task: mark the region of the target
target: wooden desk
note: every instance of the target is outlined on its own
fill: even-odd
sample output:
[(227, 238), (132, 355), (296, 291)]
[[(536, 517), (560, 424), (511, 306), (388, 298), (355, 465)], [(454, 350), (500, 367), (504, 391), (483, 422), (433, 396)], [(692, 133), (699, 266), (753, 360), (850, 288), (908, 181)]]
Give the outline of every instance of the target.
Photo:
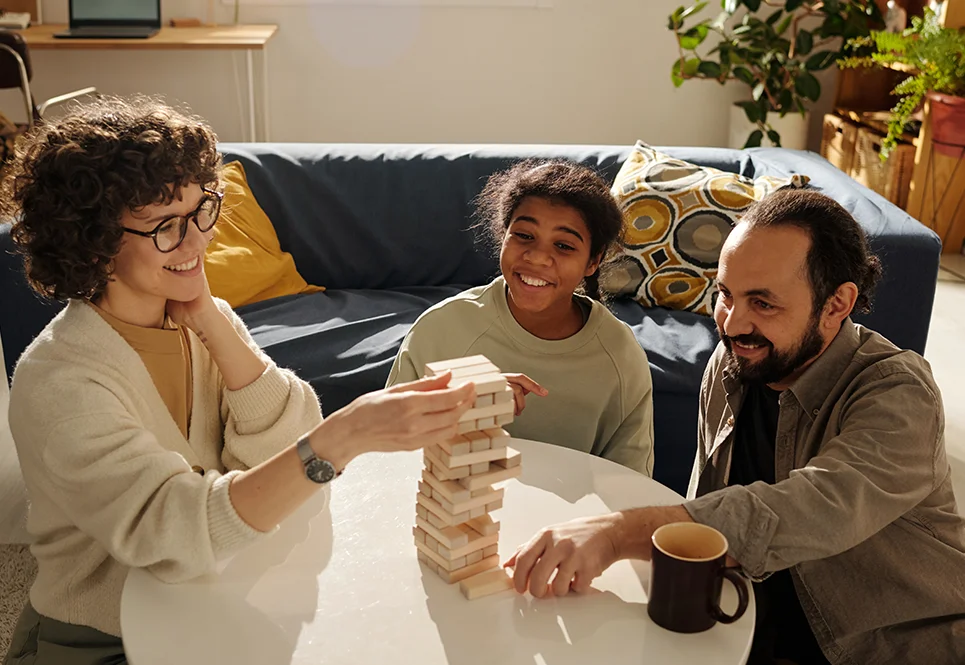
[(64, 25), (36, 25), (20, 31), (25, 41), (31, 49), (74, 50), (243, 50), (246, 55), (249, 130), (247, 140), (258, 140), (255, 117), (255, 97), (253, 51), (260, 51), (262, 72), (261, 93), (262, 121), (262, 140), (267, 141), (269, 129), (267, 50), (267, 43), (277, 31), (277, 25), (241, 25), (186, 27), (162, 27), (157, 35), (147, 39), (59, 39), (52, 35), (68, 28)]

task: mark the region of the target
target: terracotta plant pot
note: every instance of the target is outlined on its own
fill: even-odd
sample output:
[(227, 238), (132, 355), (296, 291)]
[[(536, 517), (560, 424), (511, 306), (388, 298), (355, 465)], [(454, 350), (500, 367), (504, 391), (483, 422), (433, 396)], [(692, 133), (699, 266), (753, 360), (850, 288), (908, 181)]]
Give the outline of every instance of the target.
[(958, 159), (965, 153), (965, 97), (942, 94), (932, 92), (927, 95), (931, 103), (932, 137), (934, 148), (938, 153)]

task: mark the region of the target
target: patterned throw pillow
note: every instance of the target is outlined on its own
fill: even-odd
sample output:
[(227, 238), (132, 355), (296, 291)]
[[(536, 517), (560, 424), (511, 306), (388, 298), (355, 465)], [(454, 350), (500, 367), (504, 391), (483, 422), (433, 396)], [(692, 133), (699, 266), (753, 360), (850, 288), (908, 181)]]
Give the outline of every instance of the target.
[(782, 187), (804, 187), (810, 178), (795, 174), (790, 178), (763, 176), (754, 180), (735, 174), (674, 159), (638, 141), (615, 179), (612, 192), (624, 216), (624, 237), (622, 250), (612, 261), (603, 288), (608, 292), (633, 298), (646, 307), (658, 306), (710, 315), (713, 311), (714, 282), (722, 245), (742, 213), (754, 202)]

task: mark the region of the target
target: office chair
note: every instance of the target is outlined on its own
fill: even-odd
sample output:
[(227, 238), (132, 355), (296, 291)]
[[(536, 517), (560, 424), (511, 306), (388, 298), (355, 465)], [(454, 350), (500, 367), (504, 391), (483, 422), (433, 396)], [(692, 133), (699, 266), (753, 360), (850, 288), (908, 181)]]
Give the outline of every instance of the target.
[(44, 113), (49, 106), (60, 104), (84, 95), (96, 93), (96, 88), (90, 87), (50, 98), (39, 105), (36, 104), (30, 89), (30, 82), (32, 78), (32, 68), (28, 48), (21, 35), (15, 31), (0, 28), (0, 89), (18, 88), (22, 91), (27, 118), (27, 130), (43, 118)]

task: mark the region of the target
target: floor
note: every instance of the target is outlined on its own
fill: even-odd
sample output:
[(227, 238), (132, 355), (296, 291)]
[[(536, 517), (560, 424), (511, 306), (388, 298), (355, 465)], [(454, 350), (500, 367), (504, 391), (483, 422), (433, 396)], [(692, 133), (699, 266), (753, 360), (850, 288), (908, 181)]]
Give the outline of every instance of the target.
[(935, 378), (942, 392), (946, 422), (945, 432), (947, 452), (951, 463), (956, 496), (960, 509), (965, 508), (965, 255), (943, 255), (938, 281), (936, 297), (925, 357), (931, 364)]

